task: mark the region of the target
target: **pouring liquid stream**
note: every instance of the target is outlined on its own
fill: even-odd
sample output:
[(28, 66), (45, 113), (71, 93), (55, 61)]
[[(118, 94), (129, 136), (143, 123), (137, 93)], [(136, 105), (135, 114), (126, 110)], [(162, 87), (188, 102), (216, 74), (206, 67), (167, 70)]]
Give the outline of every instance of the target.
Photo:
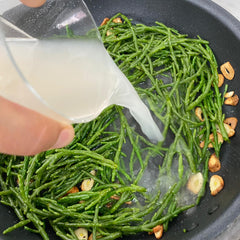
[[(32, 40), (8, 38), (6, 41), (17, 66), (24, 76), (25, 80), (42, 100), (54, 111), (63, 115), (73, 123), (87, 122), (95, 118), (107, 107), (113, 104), (123, 106), (129, 109), (131, 114), (139, 124), (144, 134), (154, 142), (162, 141), (162, 136), (160, 131), (153, 119), (148, 108), (142, 101), (129, 81), (116, 65), (111, 58), (100, 41), (95, 39), (89, 40), (80, 39), (48, 40)], [(0, 64), (7, 74), (13, 75), (17, 73), (8, 70), (8, 66), (4, 66), (4, 59), (0, 59)]]

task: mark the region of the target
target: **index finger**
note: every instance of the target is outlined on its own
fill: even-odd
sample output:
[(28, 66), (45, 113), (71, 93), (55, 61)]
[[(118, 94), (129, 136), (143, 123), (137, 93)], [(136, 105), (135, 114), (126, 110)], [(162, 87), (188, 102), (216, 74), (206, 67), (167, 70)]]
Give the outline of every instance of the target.
[(29, 7), (33, 7), (34, 8), (42, 6), (46, 1), (47, 0), (20, 0), (23, 4)]

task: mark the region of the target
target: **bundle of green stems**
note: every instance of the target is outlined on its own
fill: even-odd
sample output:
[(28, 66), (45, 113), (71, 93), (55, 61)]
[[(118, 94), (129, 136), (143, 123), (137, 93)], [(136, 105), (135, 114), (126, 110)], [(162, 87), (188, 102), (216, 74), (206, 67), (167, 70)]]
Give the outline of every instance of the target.
[[(147, 26), (143, 24), (132, 24), (131, 20), (121, 14), (117, 14), (108, 21), (106, 25), (99, 28), (104, 45), (115, 62), (131, 82), (139, 94), (147, 103), (155, 119), (163, 127), (162, 131), (165, 141), (154, 144), (133, 128), (122, 107), (112, 106), (104, 110), (98, 118), (88, 123), (74, 125), (76, 137), (70, 145), (62, 149), (50, 150), (32, 157), (20, 157), (4, 155), (0, 155), (0, 195), (1, 203), (11, 207), (19, 219), (18, 223), (4, 231), (5, 234), (21, 227), (34, 233), (40, 234), (44, 240), (50, 239), (45, 228), (51, 227), (61, 239), (77, 239), (74, 231), (79, 227), (85, 228), (92, 234), (94, 240), (99, 239), (105, 240), (116, 239), (125, 235), (151, 231), (157, 225), (163, 224), (166, 232), (169, 222), (182, 212), (198, 204), (205, 192), (205, 187), (208, 180), (208, 160), (210, 153), (208, 149), (209, 137), (212, 132), (217, 140), (217, 127), (221, 131), (224, 141), (229, 140), (223, 124), (224, 116), (222, 112), (223, 98), (218, 87), (218, 65), (208, 42), (199, 38), (190, 38), (158, 22), (153, 26)], [(166, 192), (156, 188), (155, 194), (149, 194), (145, 187), (139, 184), (153, 157), (159, 159), (159, 179), (161, 183), (161, 176), (171, 176), (175, 181)], [(177, 200), (178, 193), (185, 187), (189, 175), (198, 172), (202, 172), (204, 180), (203, 186), (192, 204), (188, 205), (181, 205)], [(94, 180), (94, 185), (91, 190), (67, 194), (70, 189), (81, 184), (84, 180), (90, 178)], [(202, 107), (204, 121), (200, 121), (194, 114), (195, 107)], [(219, 155), (222, 142), (214, 141), (213, 146), (214, 152)], [(172, 168), (173, 163), (178, 166), (177, 175), (173, 173)], [(115, 17), (121, 17), (123, 23), (114, 23)], [(200, 147), (200, 141), (205, 141), (204, 148)], [(96, 175), (91, 174), (92, 169), (96, 171)], [(144, 199), (144, 203), (140, 203), (140, 199)], [(115, 195), (119, 198), (110, 198)]]

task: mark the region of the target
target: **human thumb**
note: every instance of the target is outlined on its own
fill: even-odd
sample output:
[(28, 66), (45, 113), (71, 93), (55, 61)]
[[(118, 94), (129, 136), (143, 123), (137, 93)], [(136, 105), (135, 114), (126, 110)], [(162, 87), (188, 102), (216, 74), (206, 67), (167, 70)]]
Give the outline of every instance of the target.
[(43, 151), (50, 149), (63, 147), (69, 144), (73, 140), (74, 136), (74, 129), (70, 124), (62, 123), (44, 116), (32, 110), (30, 110), (24, 107), (0, 97), (0, 152), (8, 154), (17, 155), (34, 155)]

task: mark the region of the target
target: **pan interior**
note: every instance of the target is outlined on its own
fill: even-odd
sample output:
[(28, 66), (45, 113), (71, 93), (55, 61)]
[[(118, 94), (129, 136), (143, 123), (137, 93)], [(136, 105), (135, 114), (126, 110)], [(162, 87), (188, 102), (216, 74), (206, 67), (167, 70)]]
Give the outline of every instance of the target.
[[(127, 1), (93, 0), (85, 0), (98, 25), (99, 25), (105, 17), (110, 17), (120, 12), (131, 18), (138, 23), (143, 23), (147, 25), (153, 25), (155, 21), (162, 22), (168, 26), (173, 27), (183, 33), (187, 33), (191, 37), (195, 37), (199, 35), (203, 38), (209, 41), (218, 61), (219, 65), (229, 60), (236, 70), (236, 78), (239, 78), (239, 74), (240, 50), (239, 46), (240, 40), (240, 23), (212, 2), (205, 0), (193, 1), (195, 0), (185, 0), (181, 1), (177, 0), (142, 0), (141, 3), (136, 0)], [(183, 214), (173, 221), (163, 239), (198, 239), (214, 239), (239, 215), (240, 211), (236, 204), (240, 201), (239, 187), (240, 177), (240, 153), (238, 149), (240, 142), (239, 134), (238, 134), (231, 139), (231, 143), (225, 143), (222, 148), (221, 153), (222, 168), (219, 174), (224, 178), (225, 184), (225, 188), (220, 194), (215, 197), (211, 196), (208, 189), (206, 195), (197, 208), (187, 214)], [(29, 10), (23, 9), (17, 9), (18, 13), (9, 12), (6, 17), (31, 35), (30, 31), (32, 22), (27, 21), (24, 25), (22, 19), (35, 18), (40, 18), (45, 19), (39, 27), (40, 30), (44, 31), (44, 24), (48, 21), (44, 17), (44, 12), (40, 16), (35, 14), (35, 10)], [(7, 227), (17, 222), (17, 220), (11, 210), (4, 206), (0, 206), (0, 231), (1, 232)], [(40, 237), (20, 229), (8, 235), (4, 236), (0, 234), (0, 238), (5, 240), (10, 239), (40, 239)], [(239, 119), (240, 113), (239, 108), (224, 107), (224, 111), (227, 117), (234, 116)], [(148, 236), (144, 234), (136, 236), (123, 237), (125, 240), (138, 239), (154, 239), (154, 236)], [(235, 90), (240, 88), (240, 81), (228, 82), (230, 90)], [(50, 230), (50, 239), (57, 239), (51, 231)], [(238, 133), (239, 125), (235, 131)], [(187, 232), (183, 232), (185, 228)]]

